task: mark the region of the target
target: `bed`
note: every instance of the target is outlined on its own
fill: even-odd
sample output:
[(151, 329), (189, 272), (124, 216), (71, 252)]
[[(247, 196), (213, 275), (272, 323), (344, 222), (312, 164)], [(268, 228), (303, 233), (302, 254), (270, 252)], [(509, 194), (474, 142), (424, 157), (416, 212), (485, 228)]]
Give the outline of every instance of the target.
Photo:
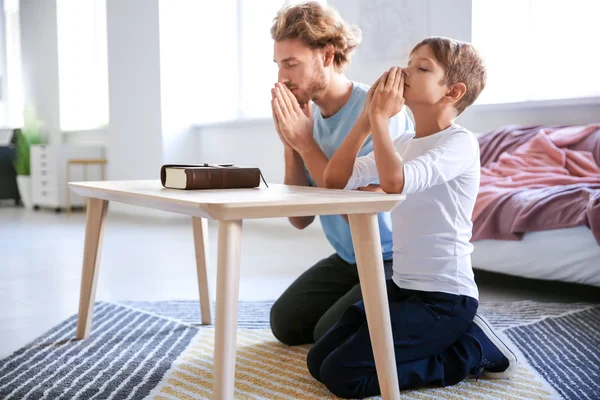
[(481, 151), (482, 181), (473, 217), (474, 225), (472, 242), (475, 248), (472, 257), (473, 268), (528, 278), (563, 281), (591, 285), (600, 287), (600, 123), (577, 127), (535, 126), (506, 126), (480, 136), (479, 141)]
[(474, 248), (472, 255), (473, 268), (521, 277), (545, 280), (554, 280), (591, 285), (600, 287), (600, 246), (596, 242), (589, 228), (585, 226), (526, 233), (520, 241), (486, 239), (473, 242)]

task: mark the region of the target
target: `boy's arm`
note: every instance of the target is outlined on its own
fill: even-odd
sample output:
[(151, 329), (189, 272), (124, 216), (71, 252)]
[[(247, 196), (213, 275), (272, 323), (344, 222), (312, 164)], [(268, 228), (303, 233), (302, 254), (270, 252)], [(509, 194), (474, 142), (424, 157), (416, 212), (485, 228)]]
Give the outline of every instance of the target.
[(402, 158), (397, 152), (387, 132), (387, 124), (376, 120), (372, 120), (374, 149), (375, 158), (381, 186), (386, 193), (408, 194), (421, 192), (427, 189), (451, 180), (468, 170), (479, 158), (479, 146), (476, 137), (467, 131), (462, 130), (448, 135), (439, 141), (434, 148), (407, 162), (403, 162)]
[(388, 121), (392, 117), (400, 112), (404, 104), (403, 92), (404, 86), (404, 76), (401, 68), (392, 67), (389, 71), (385, 72), (380, 79), (380, 83), (374, 93), (368, 113), (371, 126), (375, 161), (381, 187), (386, 193), (402, 193), (404, 185), (404, 167), (402, 158), (398, 153), (389, 134)]
[(310, 175), (317, 187), (326, 187), (324, 179), (324, 174), (328, 161), (326, 157), (321, 150), (312, 137), (311, 137), (310, 141), (307, 141), (306, 146), (298, 148), (298, 152), (305, 165)]
[(360, 184), (361, 179), (357, 177), (358, 173), (362, 171), (361, 177), (363, 181), (369, 173), (369, 170), (374, 170), (374, 160), (372, 160), (372, 154), (364, 157), (356, 158), (363, 144), (370, 134), (370, 125), (368, 113), (369, 108), (373, 95), (379, 84), (380, 78), (371, 87), (367, 94), (363, 111), (356, 121), (352, 129), (327, 164), (324, 175), (325, 184), (327, 188), (348, 189), (352, 189), (370, 184), (373, 180)]
[(353, 128), (329, 161), (325, 168), (324, 177), (325, 185), (329, 188), (342, 189), (346, 188), (353, 173), (358, 154), (364, 142), (369, 135), (369, 121), (363, 113), (357, 120)]
[(389, 134), (388, 123), (388, 119), (384, 117), (376, 117), (371, 119), (373, 147), (374, 147), (374, 156), (381, 189), (387, 193), (402, 193), (404, 186), (404, 166), (403, 159), (398, 153)]
[(465, 130), (459, 130), (449, 134), (440, 140), (433, 149), (429, 150), (423, 154), (409, 161), (404, 164), (404, 182), (403, 193), (405, 194), (421, 192), (429, 188), (449, 181), (471, 169), (475, 163), (479, 164), (479, 144), (477, 138), (471, 133)]
[(402, 158), (397, 152), (387, 133), (387, 126), (384, 122), (371, 120), (373, 127), (373, 137), (375, 158), (380, 180), (381, 188), (387, 193), (408, 194), (421, 192), (427, 189), (452, 180), (471, 168), (479, 159), (479, 147), (478, 142), (474, 135), (464, 130), (451, 133), (439, 140), (435, 147), (427, 151), (423, 154), (407, 162), (403, 162)]

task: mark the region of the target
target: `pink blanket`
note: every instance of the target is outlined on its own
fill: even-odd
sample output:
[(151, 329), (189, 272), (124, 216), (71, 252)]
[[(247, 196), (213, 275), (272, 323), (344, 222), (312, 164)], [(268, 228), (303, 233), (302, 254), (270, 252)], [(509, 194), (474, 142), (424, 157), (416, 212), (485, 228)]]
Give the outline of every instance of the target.
[(579, 141), (600, 129), (600, 124), (593, 124), (584, 127), (542, 128), (528, 141), (517, 148), (512, 154), (502, 153), (497, 161), (490, 163), (488, 167), (482, 166), (480, 190), (473, 214), (473, 220), (477, 219), (493, 202), (516, 189), (531, 188), (541, 188), (560, 185), (583, 184), (600, 184), (600, 167), (596, 163), (592, 152), (571, 150), (566, 147)]
[(479, 137), (482, 169), (481, 185), (473, 216), (473, 240), (490, 239), (519, 240), (525, 232), (530, 232), (584, 225), (588, 226), (600, 245), (600, 123), (586, 126), (565, 127), (517, 126), (507, 126)]

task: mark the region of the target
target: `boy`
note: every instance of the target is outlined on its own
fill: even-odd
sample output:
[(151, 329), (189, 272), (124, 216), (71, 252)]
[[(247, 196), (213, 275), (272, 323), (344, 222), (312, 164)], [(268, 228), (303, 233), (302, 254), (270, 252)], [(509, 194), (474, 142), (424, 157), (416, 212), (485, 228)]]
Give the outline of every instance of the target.
[[(403, 69), (394, 67), (382, 75), (369, 92), (363, 113), (348, 136), (330, 160), (325, 171), (325, 184), (331, 188), (355, 189), (379, 180), (383, 192), (407, 194), (406, 199), (392, 212), (393, 254), (393, 277), (386, 281), (400, 390), (433, 384), (445, 386), (457, 383), (470, 374), (501, 378), (511, 376), (516, 368), (516, 356), (493, 332), (485, 320), (477, 315), (478, 295), (471, 264), (471, 216), (478, 191), (480, 171), (478, 142), (473, 134), (454, 123), (454, 119), (475, 101), (485, 85), (486, 73), (482, 60), (472, 45), (446, 38), (434, 37), (423, 40), (411, 51), (408, 66)], [(333, 393), (341, 397), (366, 397), (380, 394), (363, 302), (359, 301), (348, 309), (340, 321), (315, 344), (308, 354), (308, 370)], [(387, 120), (399, 112), (405, 103), (414, 115), (416, 131), (390, 139)], [(375, 151), (356, 160), (356, 155), (370, 131)]]

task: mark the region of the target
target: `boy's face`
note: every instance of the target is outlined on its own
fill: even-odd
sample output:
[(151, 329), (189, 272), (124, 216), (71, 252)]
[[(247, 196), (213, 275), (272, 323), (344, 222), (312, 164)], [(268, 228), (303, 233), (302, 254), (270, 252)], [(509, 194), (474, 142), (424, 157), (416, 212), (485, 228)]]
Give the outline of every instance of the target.
[(405, 75), (404, 96), (406, 104), (409, 108), (421, 105), (434, 105), (439, 103), (449, 91), (448, 85), (442, 83), (444, 78), (445, 70), (442, 64), (436, 58), (431, 48), (426, 44), (411, 52), (407, 67), (402, 70)]
[(321, 51), (311, 49), (298, 40), (284, 40), (274, 43), (274, 60), (277, 64), (279, 69), (278, 76), (278, 81), (283, 83), (290, 88), (292, 92), (300, 104), (306, 104), (320, 92), (326, 88), (327, 82)]

